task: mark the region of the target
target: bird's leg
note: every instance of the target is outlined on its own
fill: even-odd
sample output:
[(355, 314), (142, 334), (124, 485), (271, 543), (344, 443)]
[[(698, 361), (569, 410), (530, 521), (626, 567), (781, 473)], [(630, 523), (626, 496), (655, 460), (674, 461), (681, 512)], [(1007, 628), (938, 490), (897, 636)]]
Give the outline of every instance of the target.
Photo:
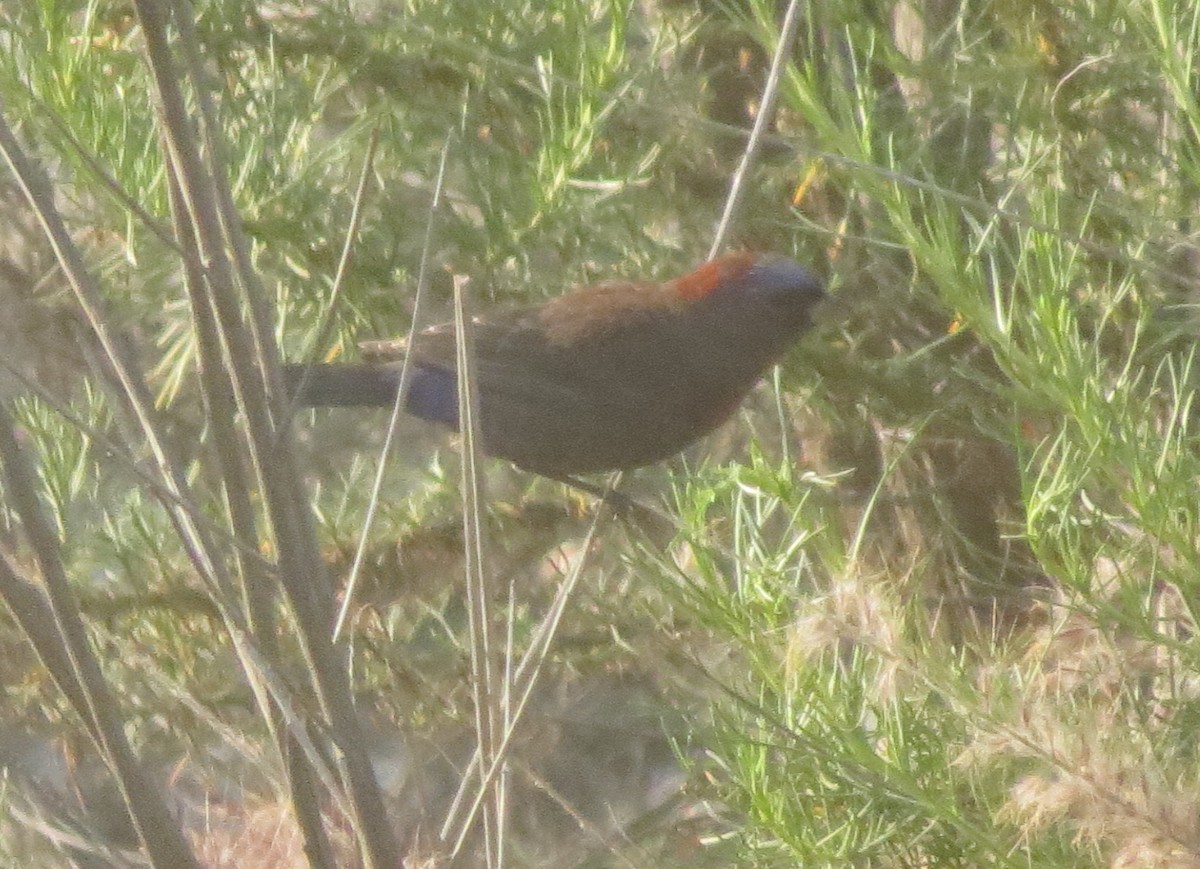
[[(670, 517), (653, 507), (638, 501), (610, 486), (599, 486), (568, 475), (564, 475), (551, 478), (567, 486), (592, 495), (598, 498), (612, 510), (615, 516), (640, 527), (660, 527), (665, 523), (672, 532), (679, 530), (678, 521)], [(646, 526), (647, 521), (652, 524)]]
[(627, 496), (608, 486), (599, 486), (569, 475), (550, 477), (567, 486), (594, 496), (607, 503), (617, 512), (622, 512), (633, 506), (634, 502)]
[(612, 485), (600, 486), (569, 475), (553, 478), (572, 488), (592, 495), (596, 497), (613, 510), (614, 514), (622, 518), (628, 519), (638, 516), (654, 515), (655, 511), (650, 507), (640, 503), (629, 496), (616, 490)]

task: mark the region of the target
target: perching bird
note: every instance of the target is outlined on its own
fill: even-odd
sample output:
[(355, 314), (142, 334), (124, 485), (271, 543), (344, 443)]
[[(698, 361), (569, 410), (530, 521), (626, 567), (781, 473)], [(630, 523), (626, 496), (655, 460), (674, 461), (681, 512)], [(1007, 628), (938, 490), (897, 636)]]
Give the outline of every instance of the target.
[[(730, 417), (753, 386), (811, 324), (812, 310), (825, 294), (820, 281), (797, 263), (781, 256), (738, 253), (709, 262), (690, 273), (665, 283), (612, 281), (575, 290), (542, 304), (478, 316), (473, 322), (476, 384), (484, 452), (536, 473), (554, 478), (647, 465), (671, 456)], [(356, 364), (286, 365), (288, 387), (305, 406), (393, 406), (399, 384), (403, 343), (378, 341), (363, 348), (391, 350), (390, 360)], [(418, 333), (411, 348), (413, 368), (405, 408), (411, 415), (459, 429), (453, 323)]]

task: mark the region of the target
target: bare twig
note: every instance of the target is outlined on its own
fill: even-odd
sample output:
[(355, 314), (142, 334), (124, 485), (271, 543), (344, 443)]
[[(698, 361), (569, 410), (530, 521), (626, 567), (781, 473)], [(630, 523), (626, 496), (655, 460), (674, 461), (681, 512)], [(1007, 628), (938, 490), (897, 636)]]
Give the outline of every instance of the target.
[(774, 106), (783, 70), (790, 57), (796, 29), (799, 23), (800, 0), (791, 0), (785, 15), (771, 67), (751, 133), (732, 181), (731, 188), (709, 254), (709, 259), (714, 259), (724, 246), (726, 238), (740, 204), (745, 181), (774, 112)]
[[(259, 322), (265, 313), (256, 306), (256, 281), (238, 235), (230, 227), (237, 219), (224, 192), (227, 168), (214, 145), (201, 154), (167, 35), (166, 0), (135, 0), (160, 106), (162, 128), (194, 234), (180, 242), (195, 244), (204, 267), (205, 298), (194, 301), (194, 305), (211, 305), (232, 384), (279, 555), (279, 574), (294, 612), (309, 675), (336, 748), (334, 754), (348, 801), (348, 818), (356, 834), (364, 863), (373, 869), (399, 865), (400, 855), (361, 733), (345, 663), (329, 641), (330, 606), (328, 582), (315, 537), (312, 520), (288, 437), (276, 437), (265, 383), (279, 385), (278, 356), (268, 324)], [(238, 298), (238, 284), (250, 297), (252, 339), (247, 333)], [(206, 90), (199, 75), (191, 83), (198, 94)], [(237, 273), (229, 260), (228, 241), (239, 264)], [(179, 18), (192, 14), (191, 8), (179, 7)], [(213, 420), (214, 424), (234, 425), (234, 420)], [(188, 34), (190, 21), (177, 24)]]
[[(157, 866), (199, 867), (166, 803), (163, 793), (148, 777), (126, 739), (123, 720), (90, 645), (79, 608), (62, 563), (58, 538), (42, 507), (37, 492), (37, 475), (19, 446), (8, 410), (0, 405), (0, 460), (3, 464), (5, 495), (17, 513), (38, 563), (58, 636), (56, 640), (45, 638), (38, 646), (46, 665), (69, 663), (70, 671), (57, 674), (56, 680), (70, 699), (83, 705), (75, 707), (101, 752), (116, 773), (115, 778), (143, 846)], [(6, 599), (13, 602), (33, 600), (16, 580), (16, 573), (0, 570), (0, 579), (7, 587)]]
[[(371, 134), (353, 202), (352, 211), (334, 281), (325, 310), (321, 317), (312, 346), (318, 351), (323, 347), (336, 322), (336, 315), (341, 299), (346, 272), (361, 223), (363, 205), (379, 139), (379, 132), (377, 127)], [(280, 429), (287, 429), (299, 405), (300, 397), (304, 392), (310, 376), (311, 366), (305, 368), (300, 380), (294, 388), (294, 393), (287, 401), (286, 408), (281, 418)], [(338, 618), (338, 627), (334, 633), (335, 642), (346, 611), (344, 607)], [(435, 191), (435, 201), (438, 195)]]
[[(392, 446), (406, 399), (411, 372), (409, 358), (406, 354), (402, 363), (399, 385), (383, 444), (359, 541), (333, 632), (333, 642), (338, 643), (342, 638), (347, 618), (351, 609), (369, 542), (369, 532), (377, 512), (383, 485), (387, 457), (391, 455)], [(448, 156), (453, 134), (448, 134), (443, 146), (421, 254), (412, 318), (407, 343), (410, 348), (421, 318), (428, 281), (428, 267), (436, 215), (440, 207)]]

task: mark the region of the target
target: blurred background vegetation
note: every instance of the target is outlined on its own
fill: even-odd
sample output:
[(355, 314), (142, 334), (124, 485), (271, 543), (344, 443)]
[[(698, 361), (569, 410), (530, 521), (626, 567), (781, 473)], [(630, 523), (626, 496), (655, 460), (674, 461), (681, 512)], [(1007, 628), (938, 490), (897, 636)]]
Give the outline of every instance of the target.
[[(510, 749), (506, 866), (1200, 866), (1199, 653), (1194, 634), (1200, 565), (1194, 354), (1200, 262), (1193, 219), (1200, 182), (1200, 9), (1190, 2), (833, 2), (807, 4), (729, 245), (791, 254), (831, 285), (820, 323), (728, 426), (676, 460), (629, 476), (624, 489), (671, 518), (641, 523), (601, 513), (593, 499), (489, 462), (486, 572), (513, 648), (531, 647), (572, 564), (583, 568)], [(757, 0), (429, 0), (266, 4), (240, 1), (187, 5), (215, 115), (231, 190), (285, 358), (355, 358), (357, 341), (405, 334), (412, 316), (426, 224), (434, 220), (425, 322), (450, 318), (452, 276), (467, 275), (474, 309), (542, 299), (605, 277), (671, 278), (704, 258), (759, 106), (786, 4)], [(204, 866), (321, 864), (297, 829), (283, 763), (220, 613), (153, 489), (132, 467), (149, 453), (96, 375), (96, 342), (14, 176), (2, 176), (0, 388), (38, 471), (39, 493), (128, 738)], [(54, 200), (148, 382), (181, 473), (212, 523), (229, 522), (215, 472), (214, 430), (242, 422), (215, 413), (197, 381), (197, 333), (170, 224), (167, 166), (138, 3), (8, 3), (0, 22), (2, 115), (53, 182)], [(448, 846), (437, 837), (476, 741), (456, 441), (409, 420), (391, 457), (343, 652), (363, 738), (408, 865), (442, 865)], [(7, 609), (1, 618), (0, 855), (10, 865), (131, 865), (139, 844), (104, 757)], [(322, 413), (296, 419), (299, 456), (329, 577), (340, 590), (360, 540), (387, 415)], [(335, 787), (324, 806), (334, 866), (370, 861)], [(0, 545), (17, 574), (39, 575), (7, 484)], [(301, 654), (286, 616), (275, 633), (283, 683), (294, 687)], [(442, 209), (431, 211), (440, 152), (450, 140)], [(349, 233), (351, 252), (333, 305), (335, 275)], [(278, 539), (262, 534), (258, 549), (271, 561)]]

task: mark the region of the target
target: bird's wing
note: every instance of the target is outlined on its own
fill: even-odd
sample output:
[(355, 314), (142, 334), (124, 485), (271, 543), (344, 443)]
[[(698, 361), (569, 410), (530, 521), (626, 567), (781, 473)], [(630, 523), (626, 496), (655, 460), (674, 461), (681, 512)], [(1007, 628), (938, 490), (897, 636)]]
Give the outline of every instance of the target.
[[(539, 309), (536, 305), (503, 310), (489, 316), (472, 318), (477, 349), (482, 341), (485, 352), (498, 341), (504, 341), (506, 336), (518, 334), (531, 327)], [(413, 336), (414, 360), (450, 370), (456, 367), (455, 323), (449, 322), (429, 327)], [(362, 341), (358, 346), (365, 362), (380, 364), (402, 362), (408, 352), (408, 341), (404, 338)], [(530, 340), (531, 345), (537, 342)]]
[(609, 342), (622, 336), (639, 336), (646, 327), (669, 320), (686, 308), (689, 302), (675, 292), (672, 285), (646, 282), (610, 281), (575, 291), (551, 300), (536, 311), (537, 323), (548, 345), (574, 351), (593, 342)]
[[(676, 311), (687, 302), (661, 284), (613, 281), (575, 290), (542, 304), (510, 308), (473, 317), (473, 336), (477, 357), (486, 360), (511, 355), (531, 364), (568, 365), (579, 358), (579, 352), (596, 342), (609, 342), (623, 333), (632, 334)], [(454, 323), (444, 323), (425, 329), (413, 338), (414, 360), (453, 369), (456, 357)], [(364, 341), (358, 345), (366, 362), (387, 363), (402, 360), (407, 352), (407, 342), (403, 339)]]
[[(487, 388), (512, 394), (539, 391), (563, 404), (589, 399), (594, 405), (633, 402), (644, 396), (643, 383), (677, 364), (679, 356), (671, 323), (681, 305), (687, 305), (668, 285), (613, 281), (577, 290), (540, 305), (511, 308), (473, 318), (473, 340), (476, 372)], [(452, 372), (458, 369), (454, 323), (433, 326), (414, 336), (411, 359), (417, 364)], [(384, 364), (401, 361), (408, 349), (405, 340), (363, 342), (360, 347), (366, 361)], [(586, 393), (590, 398), (572, 397), (573, 392)]]

